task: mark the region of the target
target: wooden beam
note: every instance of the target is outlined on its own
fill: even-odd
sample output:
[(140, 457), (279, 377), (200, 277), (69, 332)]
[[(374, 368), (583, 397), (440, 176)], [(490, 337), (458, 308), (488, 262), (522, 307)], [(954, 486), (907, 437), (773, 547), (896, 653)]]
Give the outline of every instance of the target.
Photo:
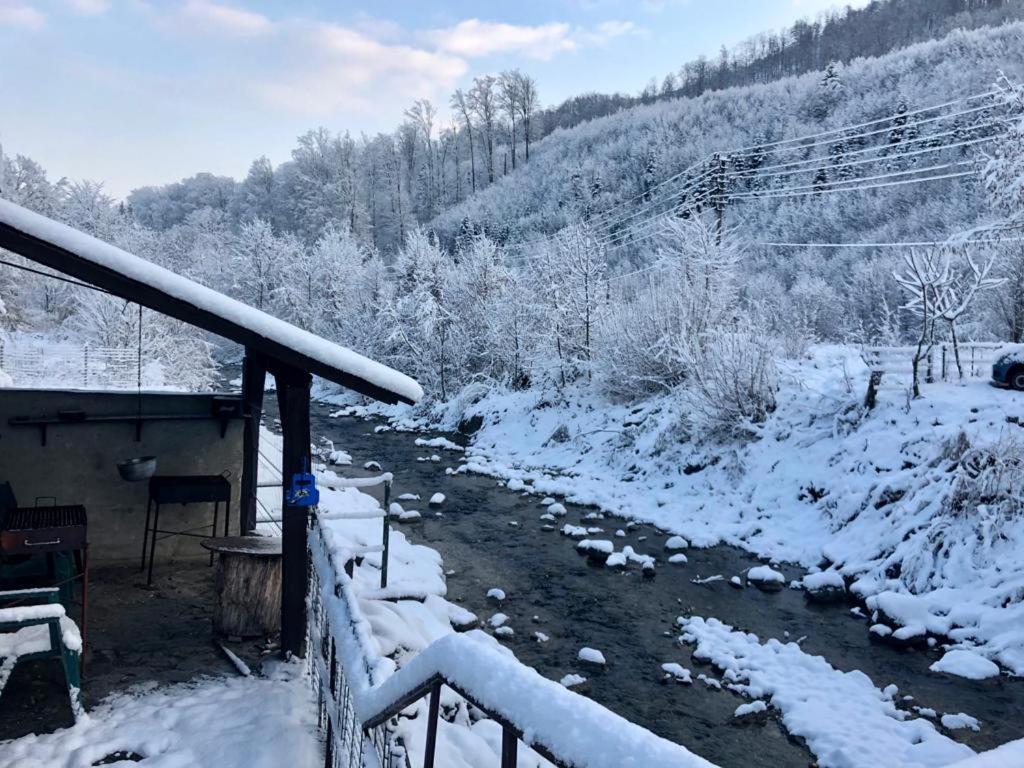
[(240, 533), (246, 535), (255, 531), (257, 524), (257, 485), (258, 477), (260, 424), (262, 412), (267, 366), (263, 357), (248, 348), (243, 361), (242, 382), (243, 412), (246, 417), (243, 433), (243, 464), (240, 485)]
[(311, 376), (305, 371), (286, 368), (275, 368), (273, 372), (275, 376), (283, 437), (282, 464), (283, 488), (282, 493), (283, 549), (281, 643), (282, 653), (305, 656), (306, 612), (306, 599), (308, 584), (307, 534), (309, 507), (292, 506), (288, 505), (287, 490), (294, 474), (310, 470), (310, 398)]
[(386, 403), (409, 402), (397, 394), (356, 376), (309, 357), (242, 324), (208, 311), (153, 286), (91, 261), (44, 240), (35, 237), (4, 223), (0, 223), (0, 247), (62, 273), (103, 289), (114, 295), (234, 341), (288, 367), (310, 372), (372, 398)]

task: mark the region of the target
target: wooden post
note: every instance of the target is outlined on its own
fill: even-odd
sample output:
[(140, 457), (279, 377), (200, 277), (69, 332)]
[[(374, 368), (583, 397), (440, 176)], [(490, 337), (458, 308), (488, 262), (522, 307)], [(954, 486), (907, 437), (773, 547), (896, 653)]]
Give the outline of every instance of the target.
[(517, 764), (517, 755), (518, 739), (514, 731), (506, 725), (502, 732), (501, 759), (501, 768), (516, 768)]
[(260, 424), (262, 412), (266, 373), (266, 362), (251, 350), (247, 349), (243, 362), (242, 383), (243, 413), (245, 419), (243, 427), (243, 463), (240, 484), (240, 535), (252, 534), (257, 528), (257, 487), (258, 477)]
[(306, 614), (306, 596), (308, 588), (307, 525), (309, 508), (288, 505), (287, 490), (293, 476), (311, 468), (309, 412), (311, 379), (310, 373), (291, 368), (274, 369), (283, 437), (282, 462), (283, 487), (282, 492), (282, 543), (283, 559), (282, 563), (281, 644), (282, 653), (303, 656), (305, 652)]
[(881, 382), (883, 374), (883, 370), (872, 370), (870, 374), (868, 386), (864, 401), (864, 406), (867, 410), (871, 410), (876, 406), (877, 392)]
[(430, 694), (425, 747), (424, 764), (424, 768), (434, 768), (439, 711), (441, 687), (441, 683), (437, 682), (433, 687)]

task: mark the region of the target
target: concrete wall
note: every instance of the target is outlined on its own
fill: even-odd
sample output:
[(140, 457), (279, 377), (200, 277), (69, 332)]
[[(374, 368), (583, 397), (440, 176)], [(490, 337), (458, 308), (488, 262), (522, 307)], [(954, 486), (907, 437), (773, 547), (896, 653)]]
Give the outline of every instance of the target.
[[(42, 446), (38, 427), (9, 425), (12, 417), (56, 416), (59, 410), (78, 409), (90, 416), (136, 414), (138, 406), (135, 393), (113, 392), (0, 389), (0, 481), (10, 480), (20, 505), (31, 505), (36, 496), (57, 496), (57, 504), (84, 504), (88, 513), (91, 562), (136, 560), (140, 557), (147, 499), (147, 482), (130, 483), (121, 480), (115, 464), (125, 459), (146, 455), (158, 456), (157, 474), (218, 474), (229, 470), (232, 484), (231, 534), (238, 534), (239, 484), (241, 471), (243, 420), (230, 420), (225, 437), (220, 437), (220, 420), (144, 422), (141, 442), (135, 442), (135, 423), (84, 423), (49, 425), (46, 445)], [(142, 414), (212, 414), (212, 395), (143, 393)], [(212, 519), (212, 504), (164, 506), (161, 511), (161, 527), (169, 530), (194, 528)], [(173, 558), (196, 557), (206, 554), (195, 537), (174, 537), (157, 542), (156, 568)], [(219, 528), (223, 525), (223, 503)]]

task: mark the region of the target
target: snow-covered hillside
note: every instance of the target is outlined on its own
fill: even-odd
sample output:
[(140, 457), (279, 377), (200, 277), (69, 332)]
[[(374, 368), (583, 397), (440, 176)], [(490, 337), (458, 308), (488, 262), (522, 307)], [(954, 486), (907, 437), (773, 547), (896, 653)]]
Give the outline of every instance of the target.
[[(712, 153), (857, 125), (895, 113), (901, 103), (912, 110), (987, 91), (1001, 72), (1018, 83), (1024, 73), (1024, 24), (1018, 23), (966, 32), (958, 31), (940, 40), (918, 44), (882, 57), (856, 60), (838, 71), (838, 83), (826, 83), (819, 72), (756, 86), (715, 91), (693, 99), (680, 99), (636, 107), (553, 134), (535, 145), (530, 164), (440, 215), (432, 224), (445, 238), (454, 238), (468, 223), (485, 227), (492, 236), (504, 231), (528, 240), (533, 232), (553, 232), (569, 223), (582, 205), (595, 216), (637, 196)], [(935, 184), (913, 185), (881, 195), (845, 196), (825, 202), (787, 199), (743, 205), (726, 215), (750, 240), (820, 242), (935, 240), (973, 225), (984, 213), (984, 201), (972, 182), (953, 181)], [(642, 259), (643, 252), (618, 252), (617, 258)], [(923, 135), (943, 130), (940, 125), (924, 126)]]
[(837, 585), (870, 609), (872, 632), (893, 642), (934, 642), (974, 648), (1016, 674), (1024, 674), (1024, 394), (993, 389), (985, 380), (927, 385), (922, 399), (912, 401), (901, 381), (882, 387), (874, 411), (861, 408), (869, 373), (854, 349), (816, 346), (808, 358), (784, 365), (776, 408), (751, 442), (692, 442), (680, 439), (681, 404), (667, 396), (636, 406), (611, 406), (582, 386), (559, 397), (549, 393), (494, 391), (465, 410), (453, 406), (427, 420), (404, 417), (405, 424), (455, 427), (459, 420), (478, 415), (484, 420), (460, 469), (502, 477), (516, 488), (551, 494), (657, 524), (702, 547), (721, 542), (738, 545), (770, 560), (788, 561), (832, 574), (808, 580), (815, 587)]

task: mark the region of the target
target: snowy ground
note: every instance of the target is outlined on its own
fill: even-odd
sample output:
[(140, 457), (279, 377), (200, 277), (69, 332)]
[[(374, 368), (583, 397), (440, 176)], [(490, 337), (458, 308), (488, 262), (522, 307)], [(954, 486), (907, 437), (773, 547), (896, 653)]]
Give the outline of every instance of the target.
[[(195, 765), (222, 768), (279, 768), (284, 765), (315, 766), (322, 762), (322, 749), (315, 733), (315, 704), (301, 664), (280, 664), (264, 678), (207, 679), (191, 684), (148, 690), (141, 689), (114, 696), (72, 727), (42, 736), (31, 735), (0, 745), (0, 768), (85, 768), (120, 750), (146, 756), (142, 764), (156, 768), (190, 768)], [(118, 765), (135, 765), (127, 761)]]

